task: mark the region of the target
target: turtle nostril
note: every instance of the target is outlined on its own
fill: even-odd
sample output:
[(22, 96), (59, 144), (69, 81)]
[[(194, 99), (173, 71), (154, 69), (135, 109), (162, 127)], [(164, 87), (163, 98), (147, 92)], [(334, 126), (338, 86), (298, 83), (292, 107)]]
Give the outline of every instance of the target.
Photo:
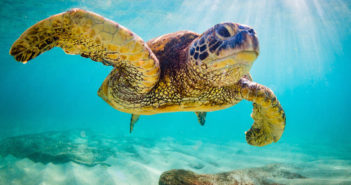
[(248, 33), (252, 34), (255, 34), (255, 31), (253, 29), (250, 29), (249, 28)]

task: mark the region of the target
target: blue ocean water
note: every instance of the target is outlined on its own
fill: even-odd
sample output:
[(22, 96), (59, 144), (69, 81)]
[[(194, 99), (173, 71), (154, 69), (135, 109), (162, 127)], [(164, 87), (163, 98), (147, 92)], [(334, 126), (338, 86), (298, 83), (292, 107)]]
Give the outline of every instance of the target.
[[(279, 142), (262, 148), (247, 146), (251, 153), (274, 150), (275, 145), (304, 146), (299, 148), (299, 152), (312, 150), (311, 146), (322, 146), (326, 149), (320, 153), (335, 150), (341, 151), (330, 159), (344, 159), (348, 165), (351, 159), (351, 112), (350, 108), (351, 82), (351, 0), (283, 0), (279, 1), (261, 0), (238, 1), (204, 0), (183, 1), (179, 0), (159, 1), (134, 0), (130, 1), (116, 0), (99, 0), (95, 1), (83, 0), (44, 0), (38, 1), (0, 0), (0, 9), (0, 139), (15, 136), (53, 131), (80, 130), (90, 130), (103, 135), (131, 138), (146, 138), (160, 140), (167, 138), (180, 142), (185, 139), (217, 143), (246, 142), (244, 132), (250, 128), (253, 121), (250, 116), (253, 105), (247, 101), (243, 101), (233, 107), (224, 110), (208, 113), (205, 127), (200, 126), (194, 113), (186, 112), (168, 113), (141, 117), (132, 134), (129, 134), (130, 115), (114, 109), (97, 96), (97, 90), (112, 68), (79, 56), (66, 55), (60, 48), (54, 48), (24, 65), (15, 61), (8, 53), (13, 42), (29, 27), (39, 21), (52, 15), (74, 8), (80, 8), (95, 12), (128, 28), (146, 41), (161, 35), (182, 30), (190, 30), (201, 33), (219, 22), (236, 22), (252, 26), (257, 31), (260, 44), (260, 54), (250, 71), (255, 81), (272, 89), (281, 103), (286, 113), (287, 121), (285, 132)], [(313, 155), (318, 156), (320, 151), (316, 150)], [(8, 166), (1, 166), (5, 171)], [(231, 146), (223, 144), (226, 148)]]

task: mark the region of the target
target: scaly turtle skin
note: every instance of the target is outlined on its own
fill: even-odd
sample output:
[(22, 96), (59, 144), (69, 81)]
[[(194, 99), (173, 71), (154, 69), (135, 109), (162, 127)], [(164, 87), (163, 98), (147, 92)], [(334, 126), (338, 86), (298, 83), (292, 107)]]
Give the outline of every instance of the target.
[(253, 29), (246, 26), (234, 23), (224, 23), (216, 25), (200, 35), (189, 31), (181, 31), (164, 35), (151, 40), (146, 43), (138, 36), (122, 26), (93, 13), (78, 9), (74, 9), (48, 18), (34, 25), (24, 32), (11, 48), (10, 53), (18, 61), (25, 63), (42, 53), (56, 46), (60, 47), (68, 54), (77, 54), (114, 67), (98, 91), (98, 95), (117, 110), (132, 114), (131, 125), (132, 130), (140, 115), (148, 115), (167, 112), (192, 111), (196, 113), (201, 124), (205, 123), (206, 112), (219, 110), (233, 106), (243, 99), (253, 102), (254, 107), (252, 116), (254, 120), (253, 126), (246, 134), (247, 142), (252, 145), (262, 146), (279, 140), (284, 130), (285, 124), (285, 114), (279, 102), (274, 94), (270, 89), (252, 81), (249, 71), (259, 52), (258, 40)]

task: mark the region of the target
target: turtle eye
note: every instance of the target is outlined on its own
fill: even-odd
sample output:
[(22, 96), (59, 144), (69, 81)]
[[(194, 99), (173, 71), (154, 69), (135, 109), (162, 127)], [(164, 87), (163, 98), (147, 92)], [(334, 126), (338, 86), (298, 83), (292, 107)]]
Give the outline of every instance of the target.
[(228, 33), (227, 27), (226, 29), (224, 26), (221, 26), (217, 31), (218, 34), (223, 37), (229, 37), (230, 35), (229, 31)]
[(227, 38), (232, 36), (233, 34), (232, 35), (232, 30), (228, 30), (227, 26), (223, 25), (219, 25), (221, 26), (218, 26), (216, 30), (216, 34), (219, 38), (223, 39), (227, 39)]

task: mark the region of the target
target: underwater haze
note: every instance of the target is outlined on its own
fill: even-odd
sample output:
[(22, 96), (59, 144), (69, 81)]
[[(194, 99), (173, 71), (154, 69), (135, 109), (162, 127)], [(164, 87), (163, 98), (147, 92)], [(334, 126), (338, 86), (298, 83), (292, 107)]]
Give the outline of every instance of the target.
[[(173, 169), (185, 169), (200, 173), (217, 173), (240, 169), (260, 167), (275, 164), (298, 175), (294, 178), (273, 177), (267, 181), (283, 184), (351, 184), (351, 43), (351, 1), (345, 0), (193, 0), (130, 0), (100, 0), (94, 1), (80, 0), (0, 0), (0, 184), (157, 184), (162, 172)], [(201, 34), (213, 25), (223, 22), (235, 22), (251, 26), (257, 33), (260, 45), (260, 54), (254, 63), (250, 72), (254, 81), (272, 89), (286, 112), (286, 128), (279, 142), (262, 147), (247, 145), (244, 133), (252, 126), (252, 103), (244, 100), (231, 108), (207, 113), (206, 124), (201, 127), (194, 112), (166, 113), (140, 117), (131, 135), (129, 131), (130, 114), (115, 110), (97, 95), (97, 90), (113, 68), (77, 55), (66, 55), (61, 48), (55, 48), (42, 54), (25, 65), (16, 61), (9, 53), (12, 44), (27, 28), (41, 20), (73, 8), (79, 8), (97, 13), (126, 27), (146, 41), (164, 34), (185, 30), (190, 30)]]

